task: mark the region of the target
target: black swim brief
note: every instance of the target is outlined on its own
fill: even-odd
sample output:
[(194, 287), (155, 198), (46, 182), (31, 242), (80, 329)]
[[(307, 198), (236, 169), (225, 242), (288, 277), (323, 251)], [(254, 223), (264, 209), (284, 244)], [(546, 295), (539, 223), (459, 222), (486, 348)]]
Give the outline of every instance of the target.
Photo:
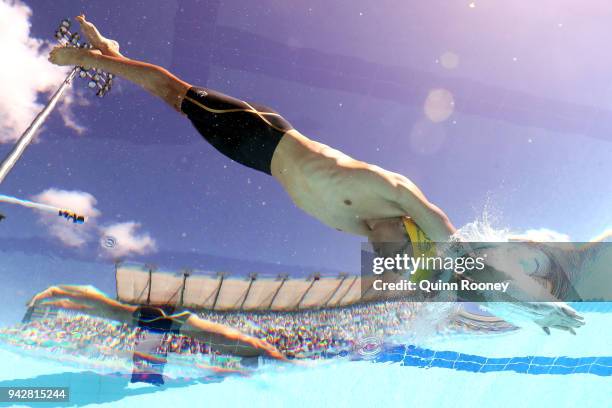
[(219, 151), (229, 158), (249, 167), (271, 175), (271, 163), (274, 152), (285, 132), (292, 129), (291, 124), (275, 111), (265, 106), (246, 102), (206, 88), (193, 87), (187, 92), (180, 109), (185, 113), (202, 136)]
[(171, 318), (174, 309), (171, 307), (158, 307), (142, 305), (144, 306), (139, 306), (133, 314), (134, 319), (137, 323), (137, 326), (154, 332), (161, 332), (165, 333), (169, 332), (178, 334), (183, 321), (179, 318)]

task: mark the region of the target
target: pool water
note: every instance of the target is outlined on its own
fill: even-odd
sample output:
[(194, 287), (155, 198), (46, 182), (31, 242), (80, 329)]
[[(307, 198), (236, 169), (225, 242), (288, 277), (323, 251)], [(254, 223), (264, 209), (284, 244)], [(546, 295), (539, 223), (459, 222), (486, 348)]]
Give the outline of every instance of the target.
[[(71, 395), (71, 403), (36, 404), (36, 406), (79, 406), (92, 405), (122, 407), (210, 406), (297, 407), (350, 407), (417, 406), (425, 407), (458, 406), (535, 407), (608, 406), (611, 395), (612, 358), (610, 351), (611, 335), (604, 330), (612, 321), (611, 313), (587, 312), (585, 316), (587, 323), (576, 336), (559, 332), (547, 336), (537, 328), (494, 334), (450, 334), (433, 337), (416, 346), (388, 346), (379, 353), (361, 361), (352, 361), (347, 357), (312, 362), (303, 368), (274, 364), (265, 364), (249, 376), (212, 376), (196, 378), (167, 378), (163, 387), (129, 382), (129, 372), (103, 374), (98, 370), (34, 357), (31, 352), (7, 346), (0, 348), (0, 358), (3, 363), (0, 375), (0, 386), (69, 386)], [(173, 358), (170, 353), (166, 373), (172, 373)]]

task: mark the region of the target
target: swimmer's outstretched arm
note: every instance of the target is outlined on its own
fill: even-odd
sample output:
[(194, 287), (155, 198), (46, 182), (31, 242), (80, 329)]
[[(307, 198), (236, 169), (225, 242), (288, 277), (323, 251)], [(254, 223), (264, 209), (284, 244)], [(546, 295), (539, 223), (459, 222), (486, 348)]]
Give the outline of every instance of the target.
[[(105, 294), (91, 286), (67, 285), (60, 285), (51, 287), (35, 295), (28, 304), (29, 307), (56, 307), (79, 311), (94, 316), (118, 321), (133, 326), (137, 324), (134, 314), (137, 310), (137, 306), (125, 304), (109, 298)], [(287, 360), (275, 347), (268, 343), (227, 326), (205, 320), (190, 312), (184, 312), (179, 314), (167, 316), (182, 321), (181, 334), (195, 338), (207, 343), (212, 349), (224, 353), (244, 357), (265, 356), (279, 360)]]

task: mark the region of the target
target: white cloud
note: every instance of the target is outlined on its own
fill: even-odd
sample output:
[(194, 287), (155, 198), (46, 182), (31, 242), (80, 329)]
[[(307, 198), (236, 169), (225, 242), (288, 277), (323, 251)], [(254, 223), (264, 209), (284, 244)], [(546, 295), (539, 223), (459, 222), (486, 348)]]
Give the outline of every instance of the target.
[[(47, 61), (49, 51), (54, 44), (50, 42), (30, 37), (30, 24), (29, 19), (32, 13), (31, 9), (19, 1), (0, 0), (0, 48), (3, 54), (3, 60), (0, 66), (0, 143), (15, 141), (44, 106), (36, 101), (40, 93), (53, 91), (61, 84), (68, 72), (67, 68), (56, 66)], [(59, 112), (62, 116), (66, 125), (76, 131), (82, 131), (82, 127), (74, 119), (69, 108), (74, 99), (69, 89), (60, 106)]]
[(101, 246), (106, 250), (108, 255), (117, 256), (124, 256), (131, 253), (144, 254), (152, 252), (156, 250), (156, 242), (149, 234), (145, 233), (138, 234), (137, 230), (142, 226), (138, 223), (131, 221), (114, 224), (101, 228), (103, 240), (107, 237), (112, 237), (114, 247), (110, 247)]
[(511, 237), (514, 239), (523, 239), (531, 241), (542, 242), (570, 242), (571, 240), (569, 235), (549, 229), (545, 228), (538, 229), (532, 229), (528, 230), (521, 234)]
[(75, 131), (78, 135), (82, 135), (86, 131), (86, 127), (80, 124), (72, 110), (72, 106), (75, 104), (79, 106), (89, 106), (90, 104), (89, 100), (85, 98), (82, 91), (77, 91), (75, 92), (69, 92), (64, 95), (62, 101), (58, 105), (58, 111), (63, 120), (65, 126)]
[(88, 193), (80, 191), (69, 191), (50, 188), (33, 197), (34, 201), (60, 208), (68, 209), (86, 217), (87, 222), (84, 224), (75, 224), (67, 221), (65, 218), (45, 213), (40, 213), (40, 220), (48, 229), (51, 234), (67, 246), (74, 247), (81, 247), (92, 240), (95, 235), (97, 228), (95, 220), (100, 215), (100, 211), (94, 207), (97, 201), (94, 196)]
[(35, 196), (37, 201), (56, 207), (70, 209), (87, 217), (96, 217), (100, 215), (100, 211), (95, 208), (97, 201), (94, 196), (86, 192), (78, 191), (72, 191), (50, 188)]
[[(98, 239), (104, 255), (114, 257), (120, 257), (134, 253), (141, 255), (156, 251), (156, 242), (147, 232), (139, 232), (141, 224), (131, 221), (103, 226), (97, 225), (101, 212), (96, 208), (97, 200), (93, 195), (82, 191), (72, 191), (50, 188), (33, 197), (34, 201), (55, 207), (68, 209), (86, 217), (85, 224), (76, 224), (54, 214), (41, 212), (39, 218), (41, 223), (46, 226), (49, 233), (65, 245), (71, 247), (79, 248)], [(112, 248), (106, 245), (107, 238), (112, 238)]]

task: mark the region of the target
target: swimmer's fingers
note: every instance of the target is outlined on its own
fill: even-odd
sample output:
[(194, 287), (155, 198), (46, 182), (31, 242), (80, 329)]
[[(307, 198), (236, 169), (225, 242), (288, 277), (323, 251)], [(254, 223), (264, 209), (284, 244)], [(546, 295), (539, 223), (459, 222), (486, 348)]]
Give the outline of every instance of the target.
[(551, 335), (550, 327), (561, 330), (570, 332), (571, 334), (576, 335), (576, 332), (571, 328), (564, 326), (554, 325), (556, 326), (549, 326), (551, 327), (543, 326), (542, 328), (544, 332), (548, 335)]
[(548, 336), (551, 334), (550, 328), (571, 332), (569, 333), (575, 334), (574, 329), (580, 328), (584, 323), (580, 321), (574, 320), (569, 320), (561, 319), (556, 316), (554, 317), (537, 321), (536, 322)]
[(563, 308), (560, 313), (560, 320), (564, 326), (575, 328), (579, 328), (585, 324), (584, 318), (576, 313)]
[(568, 332), (574, 335), (576, 334), (575, 329), (579, 328), (584, 325), (584, 322), (576, 320), (558, 319), (552, 319), (544, 323), (538, 323), (546, 334), (549, 335), (551, 334), (550, 329), (552, 328)]
[(571, 333), (572, 335), (576, 335), (576, 333), (574, 329), (570, 327), (562, 326), (555, 326), (557, 329)]
[(574, 335), (576, 335), (576, 333), (573, 328), (565, 326), (556, 325), (551, 327), (559, 330), (566, 331)]
[(554, 304), (555, 309), (553, 313), (546, 319), (547, 326), (562, 326), (570, 328), (579, 328), (585, 324), (584, 317), (580, 315), (572, 308), (568, 305), (563, 303), (558, 303)]
[(584, 317), (578, 314), (574, 309), (568, 307), (564, 307), (561, 309), (565, 315), (571, 318), (576, 319), (583, 321), (584, 319)]
[(562, 315), (558, 315), (553, 318), (547, 320), (547, 325), (552, 327), (557, 326), (561, 326), (573, 328), (578, 328), (586, 324), (582, 321)]

